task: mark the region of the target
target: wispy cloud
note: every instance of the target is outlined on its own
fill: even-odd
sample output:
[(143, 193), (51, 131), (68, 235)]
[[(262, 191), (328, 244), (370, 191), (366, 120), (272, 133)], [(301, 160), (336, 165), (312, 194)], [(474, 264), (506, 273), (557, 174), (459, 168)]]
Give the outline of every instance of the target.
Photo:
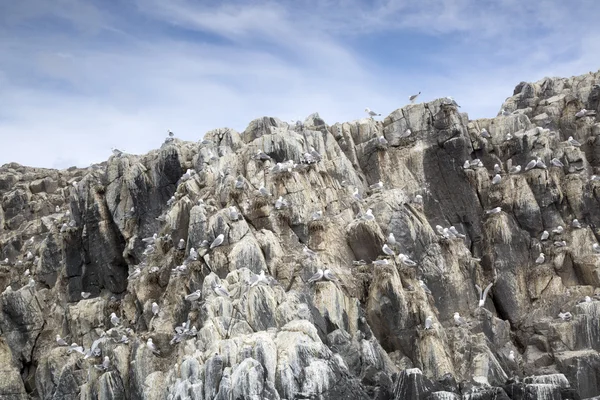
[(11, 161), (38, 166), (69, 167), (72, 163), (82, 166), (108, 158), (111, 145), (137, 154), (159, 146), (169, 128), (186, 140), (199, 140), (206, 131), (226, 125), (242, 131), (252, 119), (268, 114), (285, 119), (304, 117), (317, 110), (329, 123), (360, 118), (366, 105), (385, 114), (405, 104), (407, 96), (422, 90), (423, 101), (452, 94), (472, 117), (493, 116), (519, 80), (537, 80), (546, 75), (575, 75), (599, 67), (598, 40), (600, 29), (591, 23), (600, 5), (583, 1), (574, 6), (558, 0), (543, 0), (534, 4), (520, 1), (435, 0), (415, 1), (308, 0), (304, 2), (227, 2), (138, 0), (134, 2), (92, 2), (61, 0), (58, 5), (39, 0), (0, 4), (0, 148), (0, 164)]

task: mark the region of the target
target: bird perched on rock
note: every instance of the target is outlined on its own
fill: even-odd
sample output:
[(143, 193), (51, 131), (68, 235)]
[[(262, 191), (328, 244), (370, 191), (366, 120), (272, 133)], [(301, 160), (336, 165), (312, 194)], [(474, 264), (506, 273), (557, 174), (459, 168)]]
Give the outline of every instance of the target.
[(426, 294), (431, 295), (432, 293), (423, 280), (418, 280), (418, 283), (419, 285)]
[(260, 186), (260, 188), (258, 190), (258, 194), (262, 196), (267, 197), (271, 196), (271, 195), (264, 186)]
[(317, 255), (317, 253), (313, 251), (306, 246), (304, 246), (303, 251), (303, 253), (304, 255), (309, 257), (310, 258), (315, 258)]
[(288, 204), (286, 200), (281, 196), (276, 200), (275, 204), (275, 208), (278, 210), (279, 210), (288, 206)]
[(509, 173), (512, 174), (516, 174), (520, 172), (521, 170), (521, 166), (519, 165), (515, 166), (513, 166), (509, 169)]
[(380, 136), (378, 139), (378, 141), (379, 145), (383, 146), (387, 146), (388, 144), (388, 142), (384, 136)]
[(411, 103), (415, 103), (414, 102), (421, 93), (420, 90), (417, 94), (413, 95), (412, 94), (409, 98), (409, 100)]
[(338, 280), (336, 276), (331, 270), (327, 269), (326, 268), (323, 272), (323, 277), (325, 280), (332, 281), (336, 281)]
[(549, 237), (549, 232), (545, 230), (544, 230), (541, 236), (540, 240), (543, 241), (547, 240)]
[(383, 189), (383, 182), (381, 181), (378, 182), (369, 186), (370, 189), (374, 191)]
[(478, 306), (480, 307), (484, 307), (485, 303), (485, 301), (489, 292), (489, 291), (493, 285), (493, 281), (492, 283), (489, 283), (483, 291), (479, 285), (475, 285), (479, 295), (479, 301)]
[(240, 216), (235, 206), (231, 206), (229, 209), (229, 218), (233, 221), (237, 221), (240, 217)]
[(382, 260), (374, 260), (373, 263), (375, 265), (389, 265), (390, 263), (388, 259), (384, 259)]
[(221, 284), (217, 283), (216, 283), (213, 288), (213, 291), (219, 296), (230, 298), (230, 294)]
[(496, 174), (493, 178), (491, 183), (494, 185), (496, 185), (500, 183), (501, 181), (501, 176), (498, 174)]
[(580, 147), (581, 145), (581, 143), (576, 140), (571, 136), (568, 137), (567, 142), (571, 145), (575, 147)]
[(487, 139), (487, 138), (491, 138), (491, 136), (488, 131), (484, 128), (483, 127), (480, 133), (481, 136)]
[(146, 345), (154, 354), (159, 355), (160, 353), (161, 352), (157, 349), (152, 340), (152, 338), (148, 338)]
[(316, 282), (322, 279), (323, 279), (324, 272), (323, 270), (319, 268), (316, 273), (311, 276), (308, 280), (309, 285), (311, 283), (312, 283)]
[(120, 320), (113, 311), (110, 316), (110, 321), (113, 326), (117, 326), (120, 325)]
[(577, 118), (580, 118), (585, 116), (587, 112), (586, 108), (582, 109), (575, 114), (576, 119)]
[(323, 212), (321, 210), (317, 210), (319, 211), (314, 212), (311, 217), (311, 220), (314, 221), (322, 219), (323, 215)]
[(593, 244), (592, 245), (592, 250), (596, 253), (600, 253), (600, 244), (596, 243), (595, 243)]
[(543, 160), (539, 157), (537, 157), (536, 162), (536, 167), (542, 169), (547, 169), (547, 167)]
[(367, 211), (363, 215), (362, 217), (364, 220), (371, 221), (375, 220), (375, 218), (372, 212), (372, 209), (367, 209)]
[(384, 244), (382, 248), (383, 252), (387, 255), (390, 256), (394, 256), (395, 254), (393, 250), (386, 244)]
[(185, 296), (185, 300), (192, 302), (197, 300), (201, 298), (201, 294), (202, 296), (201, 290), (196, 290), (196, 291), (192, 293)]
[(494, 170), (495, 174), (500, 174), (501, 170), (501, 166), (500, 168), (499, 164), (495, 164), (494, 166)]
[(211, 250), (221, 245), (224, 241), (224, 234), (219, 234), (214, 240), (211, 244), (210, 247)]
[(502, 211), (501, 207), (496, 207), (494, 208), (486, 211), (486, 214), (497, 214), (501, 212)]
[(551, 161), (552, 166), (559, 167), (564, 167), (564, 164), (557, 158), (552, 158)]
[(515, 361), (515, 355), (513, 350), (511, 350), (509, 354), (508, 359), (513, 362)]
[(531, 160), (525, 167), (525, 171), (528, 171), (536, 167), (537, 163), (537, 159), (533, 160)]
[(250, 278), (250, 286), (253, 287), (259, 285), (259, 284), (270, 285), (274, 279), (271, 277), (267, 277), (265, 274), (264, 270), (261, 270), (260, 274), (256, 275), (257, 274), (252, 274)]
[(413, 267), (417, 265), (417, 263), (410, 259), (407, 255), (400, 253), (397, 257), (398, 261), (399, 261), (403, 264), (410, 267)]
[(89, 292), (82, 292), (80, 293), (82, 298), (85, 299), (90, 298), (88, 297), (92, 294)]
[(354, 199), (358, 201), (362, 201), (363, 200), (362, 197), (359, 192), (358, 188), (355, 188), (355, 189), (352, 196), (353, 196)]
[(545, 256), (543, 252), (539, 254), (539, 255), (535, 261), (536, 264), (543, 264), (545, 260)]
[(159, 305), (155, 302), (153, 302), (151, 306), (151, 310), (153, 315), (156, 316), (158, 315), (160, 310)]
[(240, 190), (244, 189), (245, 185), (244, 179), (242, 175), (238, 176), (234, 184), (234, 188), (238, 190)]
[(105, 356), (103, 360), (102, 364), (96, 365), (94, 365), (95, 368), (102, 371), (107, 371), (110, 366), (110, 358), (107, 356)]
[(397, 244), (394, 234), (391, 231), (387, 238), (387, 241), (389, 245), (394, 246)]
[(366, 109), (365, 107), (365, 111), (371, 118), (375, 116), (381, 116), (381, 114), (375, 113), (375, 112), (371, 110), (367, 107)]
[(271, 158), (270, 156), (265, 153), (261, 150), (257, 150), (257, 152), (255, 156), (255, 159), (263, 161), (270, 160)]
[(554, 244), (557, 247), (566, 247), (567, 245), (566, 241), (555, 241)]
[(459, 312), (455, 312), (453, 318), (456, 326), (460, 326), (465, 324), (467, 322), (460, 316)]
[(428, 330), (432, 328), (433, 322), (433, 318), (432, 316), (428, 316), (425, 321), (425, 329)]
[(154, 233), (153, 236), (145, 238), (142, 239), (142, 241), (149, 245), (154, 244), (158, 239), (158, 234), (156, 233)]
[(563, 227), (559, 225), (559, 226), (551, 231), (555, 234), (562, 234), (564, 232), (564, 228)]
[(177, 248), (179, 250), (184, 250), (186, 247), (186, 241), (184, 239), (180, 239), (178, 243)]
[(77, 343), (72, 343), (68, 348), (67, 353), (70, 354), (74, 351), (83, 355), (84, 353), (85, 355), (84, 348), (81, 346), (77, 345)]
[(560, 312), (559, 311), (558, 317), (564, 321), (570, 321), (572, 318), (572, 314), (569, 312), (564, 312), (566, 313)]
[(56, 336), (56, 341), (59, 346), (68, 346), (68, 343), (63, 339), (61, 337), (58, 333)]
[(135, 267), (134, 271), (128, 276), (128, 279), (131, 280), (135, 279), (141, 275), (141, 269), (139, 267)]

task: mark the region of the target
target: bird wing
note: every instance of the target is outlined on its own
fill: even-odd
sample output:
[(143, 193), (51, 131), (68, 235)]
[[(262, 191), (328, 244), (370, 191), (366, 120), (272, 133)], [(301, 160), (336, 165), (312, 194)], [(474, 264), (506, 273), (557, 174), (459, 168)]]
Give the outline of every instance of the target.
[(483, 292), (483, 296), (480, 298), (485, 299), (487, 296), (489, 291), (493, 285), (493, 281), (492, 283), (488, 284)]
[(481, 299), (483, 298), (482, 295), (482, 291), (481, 287), (477, 284), (475, 286), (478, 292), (480, 300)]
[(317, 272), (309, 278), (308, 282), (311, 283), (317, 281), (321, 279), (323, 275), (323, 271), (320, 270)]

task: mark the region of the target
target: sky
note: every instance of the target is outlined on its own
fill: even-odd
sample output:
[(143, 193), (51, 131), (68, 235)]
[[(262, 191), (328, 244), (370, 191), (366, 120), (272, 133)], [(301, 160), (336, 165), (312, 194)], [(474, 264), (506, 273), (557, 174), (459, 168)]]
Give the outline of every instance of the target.
[(600, 69), (600, 3), (596, 0), (309, 0), (272, 1), (174, 0), (0, 0), (0, 165), (9, 162), (48, 168), (84, 167), (108, 159), (114, 146), (127, 153), (140, 154), (161, 146), (168, 129), (184, 140), (199, 141), (208, 130), (225, 127), (243, 131), (253, 119), (271, 115), (285, 121), (301, 119), (316, 111), (329, 124), (363, 118), (366, 106), (385, 116), (408, 103), (408, 97), (421, 91), (420, 102), (451, 95), (473, 119), (495, 116), (505, 100), (520, 81), (536, 81), (548, 76), (574, 76)]

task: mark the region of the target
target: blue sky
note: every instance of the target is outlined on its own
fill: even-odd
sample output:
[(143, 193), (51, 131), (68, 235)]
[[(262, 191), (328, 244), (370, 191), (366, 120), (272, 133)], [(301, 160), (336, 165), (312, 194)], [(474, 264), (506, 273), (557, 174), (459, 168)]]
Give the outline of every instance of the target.
[(160, 146), (169, 128), (181, 139), (197, 141), (209, 130), (226, 126), (242, 131), (252, 119), (267, 115), (287, 121), (319, 112), (328, 124), (362, 118), (366, 106), (385, 115), (407, 104), (410, 95), (422, 90), (421, 102), (452, 95), (472, 119), (495, 116), (501, 105), (520, 81), (535, 81), (547, 76), (573, 76), (600, 69), (600, 2), (589, 0), (495, 0), (306, 0), (284, 1), (119, 0), (21, 0), (0, 2), (0, 164), (13, 161), (32, 166), (62, 168), (74, 165), (82, 167), (109, 158), (113, 146), (130, 153), (142, 153)]

